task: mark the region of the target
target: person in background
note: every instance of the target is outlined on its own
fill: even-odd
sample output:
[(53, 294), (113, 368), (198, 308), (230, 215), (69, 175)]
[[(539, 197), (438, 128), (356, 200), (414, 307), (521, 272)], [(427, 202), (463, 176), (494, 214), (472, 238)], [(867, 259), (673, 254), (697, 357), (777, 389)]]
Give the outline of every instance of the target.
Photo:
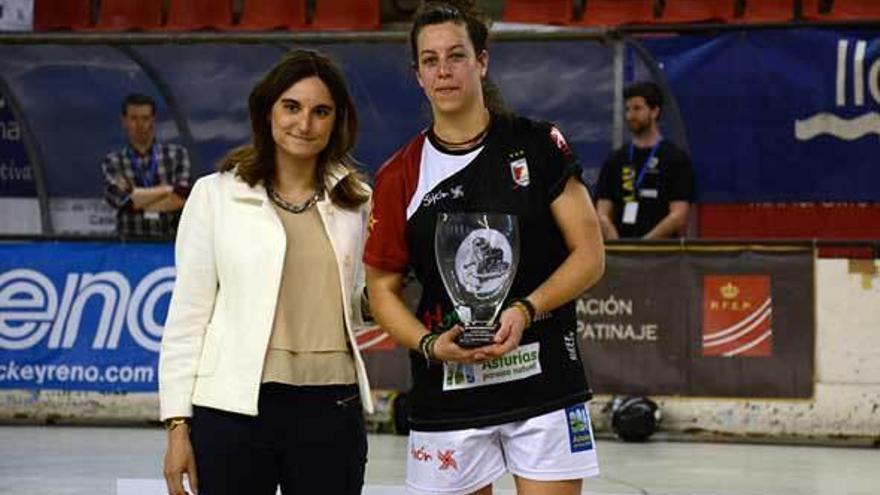
[(284, 56), (253, 89), (248, 99), (253, 143), (231, 152), (221, 164), (220, 171), (197, 181), (184, 210), (176, 240), (177, 278), (162, 339), (159, 363), (160, 414), (169, 432), (163, 471), (170, 494), (182, 495), (184, 473), (204, 494), (273, 495), (279, 483), (283, 494), (360, 494), (364, 479), (367, 449), (363, 410), (373, 411), (364, 363), (355, 340), (355, 332), (362, 324), (363, 266), (361, 262), (371, 191), (355, 169), (350, 155), (357, 132), (357, 116), (342, 73), (325, 55), (298, 49)]
[[(598, 220), (586, 187), (580, 180), (581, 168), (559, 130), (551, 124), (509, 115), (488, 79), (488, 23), (471, 1), (426, 2), (416, 13), (410, 36), (413, 69), (431, 107), (432, 124), (394, 154), (377, 173), (369, 235), (364, 255), (372, 313), (382, 328), (409, 350), (414, 387), (409, 395), (410, 432), (405, 483), (415, 493), (492, 494), (492, 483), (507, 472), (513, 473), (519, 495), (567, 495), (580, 493), (583, 477), (598, 475), (599, 469), (587, 404), (591, 394), (576, 343), (575, 299), (602, 277), (605, 254)], [(492, 344), (470, 350), (456, 344), (461, 331), (455, 310), (441, 278), (434, 249), (435, 227), (441, 213), (482, 213), (515, 215), (520, 231), (520, 261)], [(411, 266), (424, 289), (416, 316), (409, 312), (401, 296), (403, 279)], [(474, 250), (486, 249), (480, 263), (498, 263), (491, 246), (474, 246)], [(465, 239), (459, 251), (472, 249)]]
[(185, 148), (172, 144), (158, 142), (155, 137), (156, 103), (151, 97), (139, 94), (130, 94), (122, 101), (121, 122), (127, 138), (127, 144), (120, 149), (109, 152), (102, 161), (105, 197), (109, 204), (117, 210), (117, 234), (127, 237), (171, 238), (176, 231), (181, 210), (189, 193), (191, 183), (189, 157)]
[(690, 203), (694, 200), (694, 173), (690, 158), (685, 152), (660, 134), (658, 124), (662, 110), (663, 98), (659, 86), (651, 82), (640, 82), (625, 88), (624, 97), (626, 123), (632, 135), (631, 143), (611, 153), (602, 166), (597, 187), (597, 210), (605, 239), (612, 240), (629, 238), (660, 239), (685, 235)]

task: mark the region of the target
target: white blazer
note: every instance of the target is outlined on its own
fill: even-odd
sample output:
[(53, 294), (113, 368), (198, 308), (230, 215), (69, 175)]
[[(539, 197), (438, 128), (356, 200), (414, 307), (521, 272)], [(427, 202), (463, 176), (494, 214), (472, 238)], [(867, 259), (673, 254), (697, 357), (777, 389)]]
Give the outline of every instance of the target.
[[(177, 275), (162, 339), (159, 363), (160, 418), (191, 417), (193, 404), (249, 415), (256, 415), (264, 361), (272, 329), (286, 250), (286, 233), (262, 185), (251, 187), (231, 172), (210, 174), (196, 182), (184, 207), (178, 230), (175, 251)], [(360, 305), (364, 276), (362, 258), (369, 203), (356, 210), (339, 209), (327, 196), (316, 204), (338, 263), (348, 340), (353, 351), (362, 404), (366, 411), (372, 412), (373, 406), (364, 364), (355, 340), (355, 330), (362, 326)], [(334, 166), (329, 170), (326, 190), (330, 191), (347, 172), (344, 167)]]

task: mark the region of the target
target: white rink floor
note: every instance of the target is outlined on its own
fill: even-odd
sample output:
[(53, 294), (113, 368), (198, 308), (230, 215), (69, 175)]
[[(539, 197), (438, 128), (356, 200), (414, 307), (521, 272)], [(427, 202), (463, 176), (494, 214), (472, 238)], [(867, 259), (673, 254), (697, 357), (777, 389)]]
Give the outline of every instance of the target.
[[(699, 443), (651, 442), (644, 444), (626, 444), (600, 437), (598, 445), (602, 475), (584, 482), (584, 494), (717, 495), (839, 495), (880, 495), (880, 449), (843, 447), (826, 448), (821, 447)], [(157, 480), (161, 477), (161, 460), (165, 439), (163, 430), (147, 428), (0, 426), (0, 494), (73, 494), (116, 495), (118, 480), (136, 479)], [(406, 438), (388, 435), (370, 435), (366, 495), (402, 495)], [(496, 495), (513, 494), (512, 478), (506, 477), (496, 485)]]

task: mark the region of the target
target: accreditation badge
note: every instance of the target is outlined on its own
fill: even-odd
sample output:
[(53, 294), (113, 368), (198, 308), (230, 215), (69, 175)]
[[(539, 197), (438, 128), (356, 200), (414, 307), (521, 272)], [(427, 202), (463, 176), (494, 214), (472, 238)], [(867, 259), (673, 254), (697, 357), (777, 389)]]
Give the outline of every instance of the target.
[(625, 203), (624, 208), (622, 219), (622, 224), (632, 225), (636, 225), (639, 203), (635, 201), (630, 201)]

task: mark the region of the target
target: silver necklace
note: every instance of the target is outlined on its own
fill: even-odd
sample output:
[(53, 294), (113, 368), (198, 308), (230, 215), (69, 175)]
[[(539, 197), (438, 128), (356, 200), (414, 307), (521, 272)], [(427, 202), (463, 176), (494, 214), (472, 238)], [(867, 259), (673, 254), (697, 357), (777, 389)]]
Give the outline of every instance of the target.
[(287, 201), (272, 187), (268, 186), (267, 188), (270, 198), (276, 205), (285, 210), (295, 214), (301, 213), (307, 210), (316, 204), (321, 195), (322, 191), (321, 188), (317, 188), (314, 194), (302, 204), (294, 204)]

